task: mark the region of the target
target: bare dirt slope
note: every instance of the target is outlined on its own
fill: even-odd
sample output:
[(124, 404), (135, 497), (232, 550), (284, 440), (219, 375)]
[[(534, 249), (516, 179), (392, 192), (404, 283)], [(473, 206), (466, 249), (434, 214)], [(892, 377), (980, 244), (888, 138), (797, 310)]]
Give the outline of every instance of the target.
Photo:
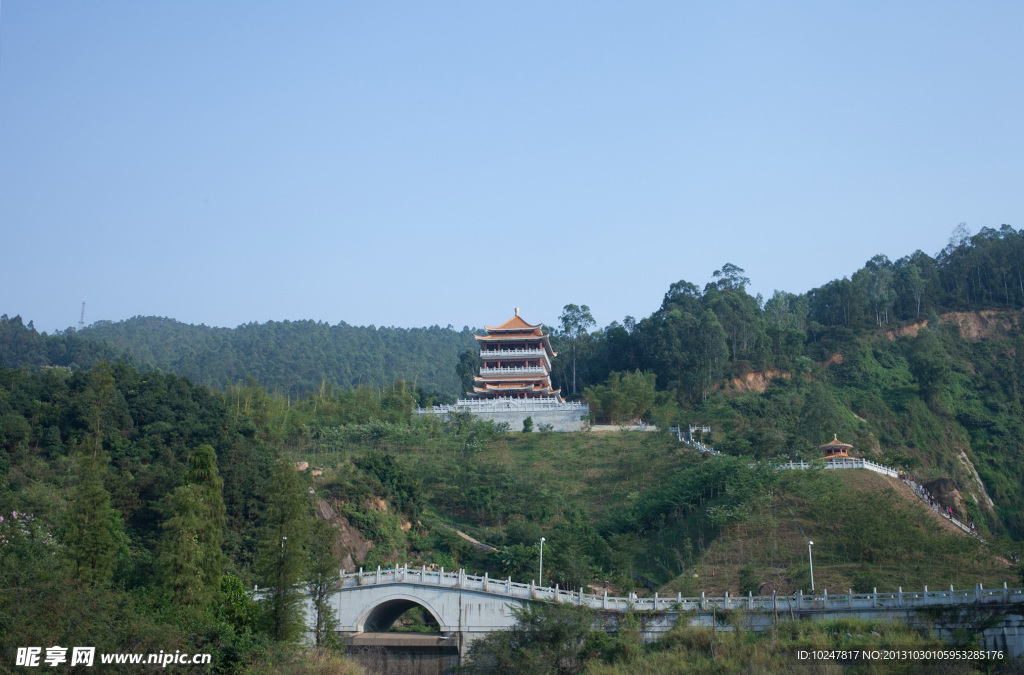
[(975, 341), (985, 339), (1006, 338), (1019, 333), (1021, 313), (991, 310), (974, 312), (952, 312), (941, 315), (943, 321), (957, 325), (960, 330), (961, 337), (966, 340)]

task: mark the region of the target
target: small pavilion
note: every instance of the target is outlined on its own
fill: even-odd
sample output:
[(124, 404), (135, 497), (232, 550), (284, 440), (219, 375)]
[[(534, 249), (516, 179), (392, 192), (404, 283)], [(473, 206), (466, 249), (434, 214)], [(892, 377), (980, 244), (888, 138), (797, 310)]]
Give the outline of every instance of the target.
[(843, 458), (849, 457), (848, 451), (852, 449), (852, 445), (839, 441), (836, 434), (834, 434), (834, 440), (828, 443), (817, 447), (822, 454), (822, 459)]

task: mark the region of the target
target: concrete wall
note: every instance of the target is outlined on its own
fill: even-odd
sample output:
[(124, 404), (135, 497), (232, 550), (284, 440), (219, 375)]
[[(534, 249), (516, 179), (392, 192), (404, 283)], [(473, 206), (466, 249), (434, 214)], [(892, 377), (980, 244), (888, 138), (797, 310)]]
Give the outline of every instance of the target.
[(496, 423), (508, 423), (510, 431), (522, 431), (524, 420), (528, 417), (532, 418), (534, 431), (539, 431), (541, 426), (545, 424), (551, 425), (553, 431), (562, 432), (579, 431), (585, 428), (581, 416), (586, 414), (586, 411), (572, 410), (538, 411), (528, 412), (514, 411), (475, 412), (475, 416), (481, 419), (492, 421)]

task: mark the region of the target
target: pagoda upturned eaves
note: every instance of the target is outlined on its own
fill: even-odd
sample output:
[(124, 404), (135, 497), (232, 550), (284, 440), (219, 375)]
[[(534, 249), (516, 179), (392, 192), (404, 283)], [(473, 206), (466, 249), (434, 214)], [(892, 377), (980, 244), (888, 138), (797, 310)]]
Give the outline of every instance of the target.
[(466, 394), (476, 399), (522, 398), (527, 399), (539, 398), (550, 399), (561, 402), (560, 389), (553, 389), (550, 380), (551, 360), (556, 354), (551, 347), (549, 334), (544, 334), (542, 324), (533, 325), (523, 320), (517, 307), (514, 316), (499, 326), (485, 326), (487, 335), (473, 335), (479, 344), (482, 363), (479, 376), (474, 377), (474, 388)]

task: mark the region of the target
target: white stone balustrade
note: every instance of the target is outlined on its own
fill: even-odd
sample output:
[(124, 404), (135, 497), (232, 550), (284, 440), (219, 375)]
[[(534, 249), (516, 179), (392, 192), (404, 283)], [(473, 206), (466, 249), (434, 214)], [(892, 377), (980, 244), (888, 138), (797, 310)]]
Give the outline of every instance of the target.
[(870, 461), (866, 459), (848, 457), (846, 458), (834, 458), (813, 463), (801, 461), (797, 462), (792, 461), (778, 465), (778, 469), (787, 469), (804, 470), (816, 467), (828, 469), (864, 469), (895, 478), (899, 478), (899, 473), (894, 469)]
[(473, 399), (462, 399), (451, 405), (440, 405), (429, 408), (418, 408), (414, 411), (419, 415), (430, 414), (442, 414), (453, 412), (487, 413), (508, 411), (525, 412), (537, 412), (570, 410), (584, 413), (589, 412), (589, 408), (585, 403), (561, 401), (555, 398), (530, 398), (526, 399), (507, 397), (503, 398), (475, 400)]
[(469, 575), (462, 569), (450, 572), (411, 568), (406, 566), (395, 569), (341, 574), (340, 589), (374, 585), (405, 584), (448, 587), (453, 589), (479, 592), (520, 600), (535, 600), (582, 605), (601, 610), (622, 612), (631, 611), (681, 612), (741, 609), (756, 612), (810, 611), (897, 609), (932, 606), (965, 605), (1010, 605), (1024, 602), (1024, 588), (1009, 588), (1004, 584), (1002, 588), (986, 589), (980, 584), (969, 590), (941, 589), (903, 592), (901, 587), (896, 593), (834, 593), (761, 596), (716, 596), (684, 597), (679, 594), (673, 596), (640, 598), (632, 594), (627, 597), (612, 597), (575, 590), (539, 586), (514, 582), (510, 579), (490, 579), (486, 576)]

